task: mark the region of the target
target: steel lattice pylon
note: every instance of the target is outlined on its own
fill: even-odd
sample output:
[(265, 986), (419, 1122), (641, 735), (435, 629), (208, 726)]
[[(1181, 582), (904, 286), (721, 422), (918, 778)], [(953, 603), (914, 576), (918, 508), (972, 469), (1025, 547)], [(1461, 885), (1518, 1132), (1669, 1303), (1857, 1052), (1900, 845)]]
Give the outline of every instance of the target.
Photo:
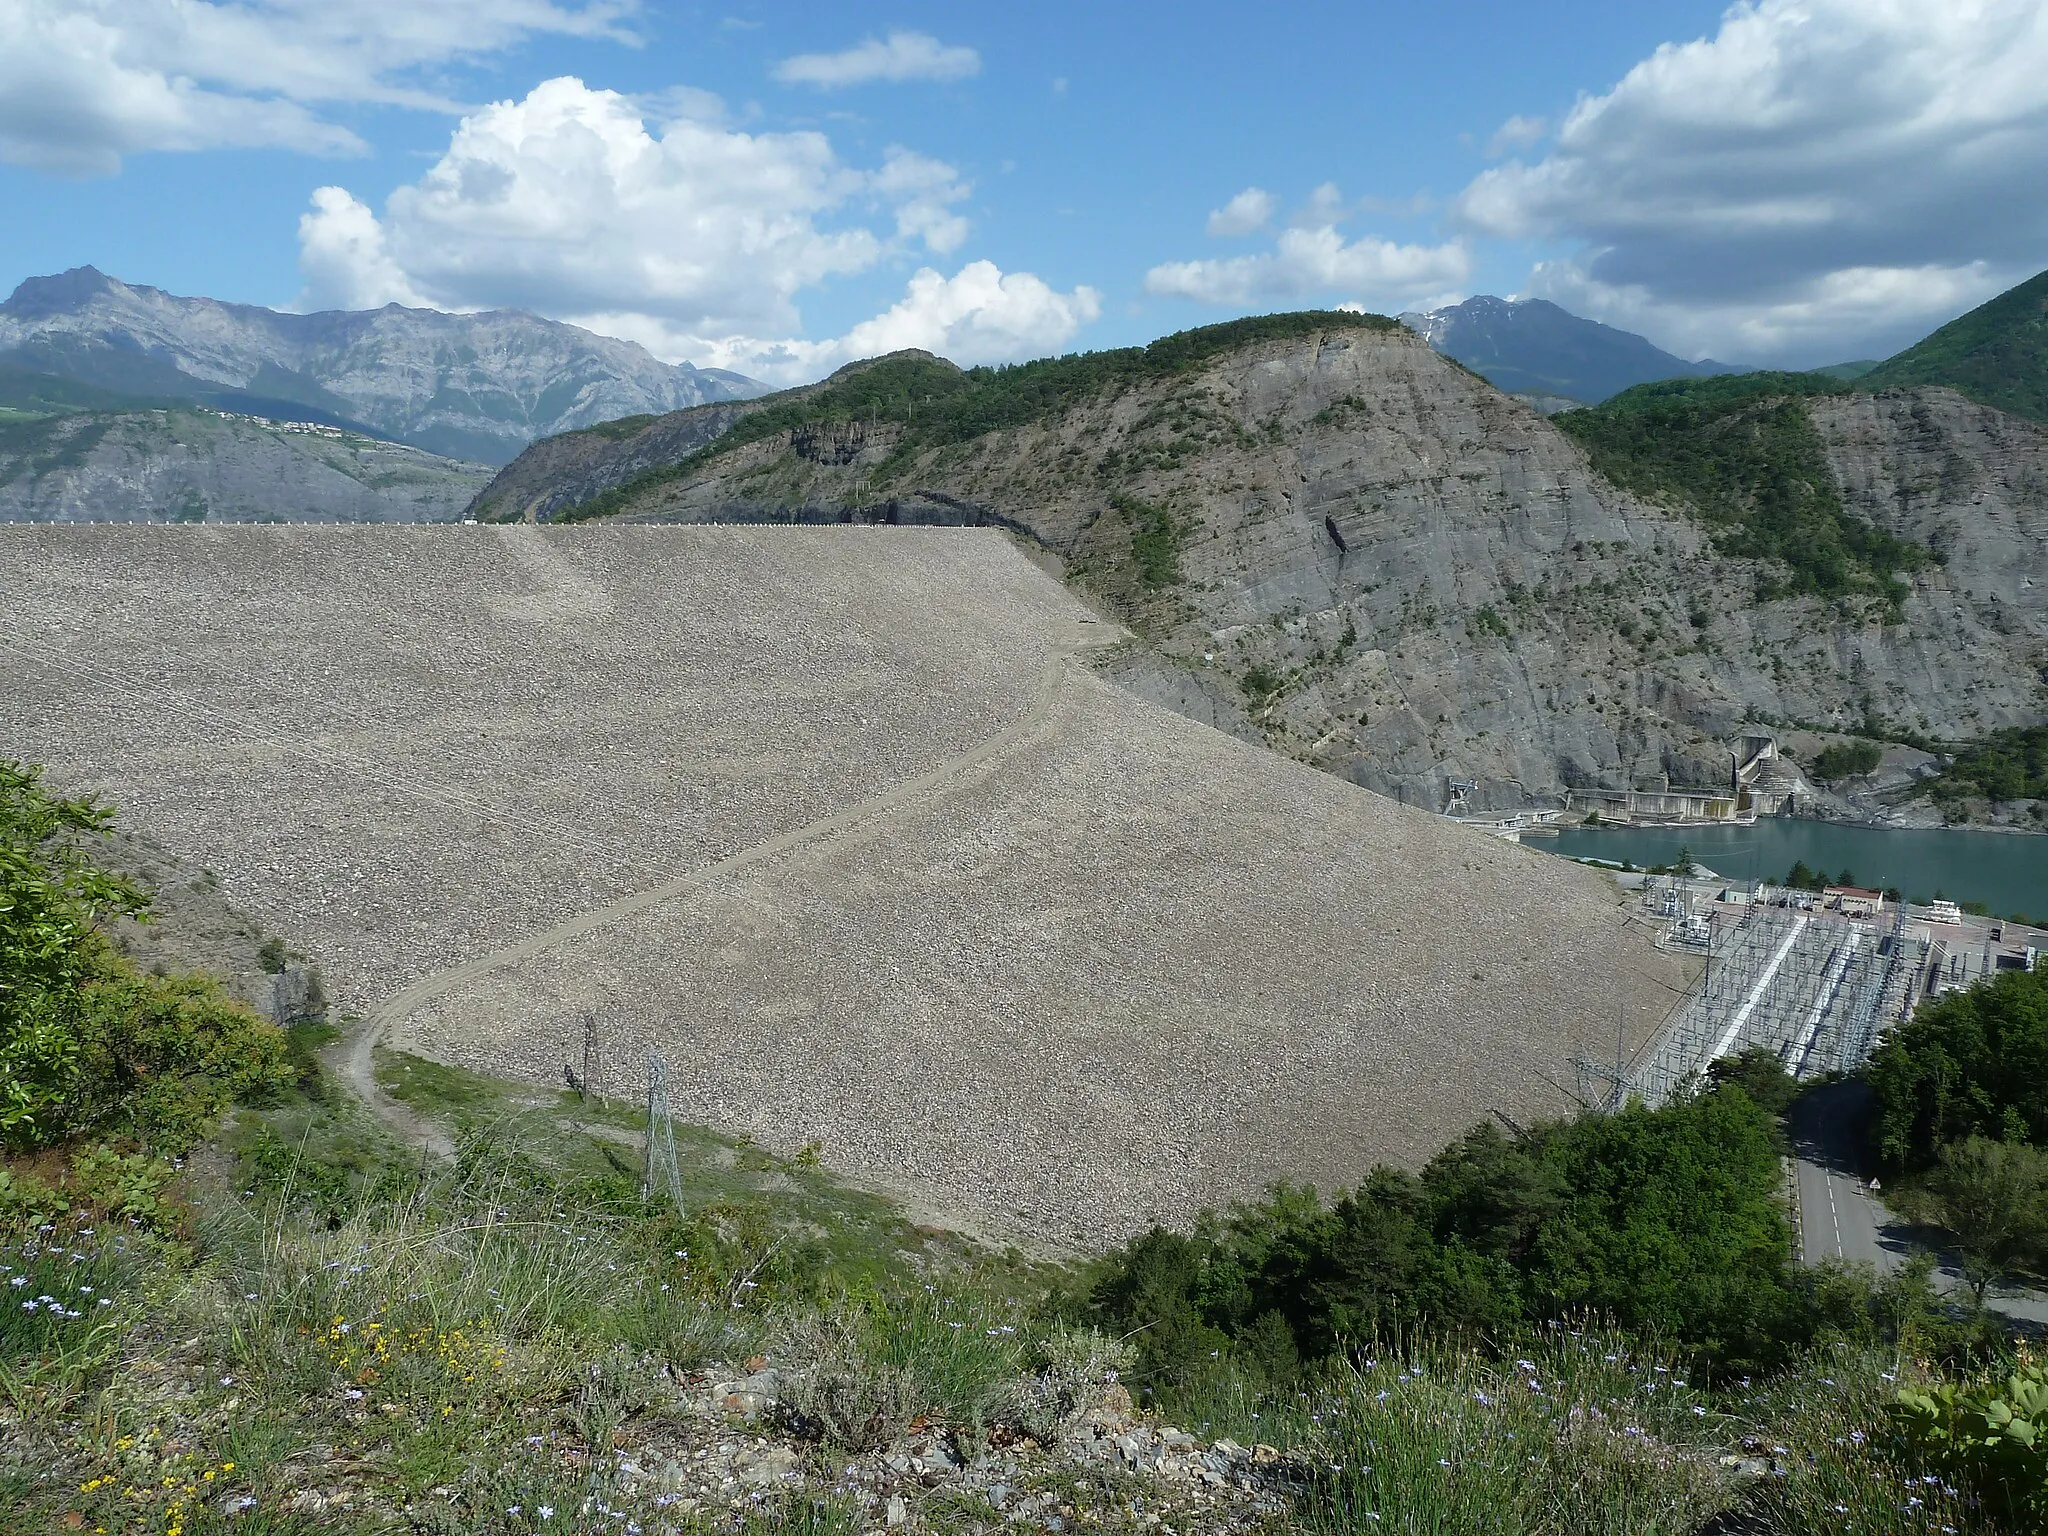
[(666, 1192), (679, 1212), (683, 1209), (680, 1170), (674, 1143), (672, 1115), (668, 1091), (668, 1071), (664, 1058), (657, 1053), (649, 1052), (648, 1059), (647, 1126), (642, 1188), (643, 1202), (651, 1202), (658, 1186)]

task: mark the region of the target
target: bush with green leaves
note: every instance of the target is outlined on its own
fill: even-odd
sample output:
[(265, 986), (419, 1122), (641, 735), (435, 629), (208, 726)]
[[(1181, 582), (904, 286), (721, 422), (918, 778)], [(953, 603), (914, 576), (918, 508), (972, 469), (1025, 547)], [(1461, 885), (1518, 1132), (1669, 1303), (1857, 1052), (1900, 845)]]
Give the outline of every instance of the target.
[(2048, 1154), (2034, 1147), (1975, 1136), (1942, 1145), (1920, 1191), (1926, 1213), (1953, 1235), (1966, 1279), (1980, 1302), (1988, 1288), (1999, 1281), (2038, 1277), (2048, 1272)]
[(1804, 401), (1810, 396), (1846, 394), (1849, 386), (1813, 374), (1761, 373), (1636, 385), (1595, 407), (1564, 413), (1554, 423), (1586, 448), (1595, 468), (1617, 484), (1646, 495), (1667, 496), (1689, 507), (1714, 529), (1723, 553), (1771, 561), (1783, 574), (1766, 583), (1765, 597), (1804, 592), (1828, 597), (1867, 592), (1895, 605), (1905, 593), (1901, 576), (1932, 562), (1927, 547), (1897, 538), (1848, 510)]
[(1915, 1455), (1975, 1498), (1985, 1513), (2009, 1530), (2048, 1529), (2048, 1366), (2029, 1360), (2004, 1375), (1961, 1382), (1946, 1381), (1899, 1390), (1892, 1421)]
[(1832, 744), (1817, 753), (1811, 763), (1814, 776), (1821, 781), (1834, 781), (1873, 772), (1879, 765), (1882, 758), (1882, 747), (1876, 741), (1861, 740)]
[(38, 767), (0, 760), (0, 1144), (16, 1148), (50, 1144), (85, 1134), (129, 1138), (154, 1153), (175, 1154), (193, 1145), (233, 1101), (274, 1091), (292, 1080), (284, 1035), (203, 976), (146, 976), (124, 961), (101, 932), (108, 917), (146, 917), (149, 898), (136, 884), (94, 862), (94, 844), (105, 835), (113, 813), (89, 797), (68, 799), (48, 793)]
[(2048, 725), (2000, 730), (1960, 751), (1937, 775), (1923, 782), (1922, 789), (1937, 801), (1950, 802), (1979, 796), (1998, 802), (2048, 797)]
[(1267, 1200), (1204, 1216), (1188, 1235), (1154, 1228), (1098, 1264), (1078, 1313), (1111, 1333), (1133, 1336), (1139, 1354), (1134, 1383), (1164, 1402), (1202, 1394), (1218, 1374), (1238, 1373), (1283, 1385), (1303, 1367), (1363, 1341), (1448, 1329), (1500, 1332), (1589, 1312), (1696, 1350), (1729, 1371), (1782, 1361), (1810, 1332), (1806, 1300), (1792, 1273), (1775, 1120), (1731, 1079), (1654, 1111), (1636, 1104), (1616, 1114), (1539, 1124), (1513, 1136), (1482, 1123), (1415, 1175), (1384, 1167), (1327, 1206), (1308, 1190), (1280, 1187)]
[(45, 1128), (58, 1118), (79, 1072), (83, 1050), (76, 1019), (84, 989), (106, 966), (97, 926), (104, 916), (141, 914), (148, 906), (146, 895), (129, 880), (100, 869), (90, 857), (90, 842), (106, 833), (113, 813), (89, 798), (63, 799), (45, 791), (40, 767), (0, 759), (0, 1133), (16, 1144), (50, 1139)]

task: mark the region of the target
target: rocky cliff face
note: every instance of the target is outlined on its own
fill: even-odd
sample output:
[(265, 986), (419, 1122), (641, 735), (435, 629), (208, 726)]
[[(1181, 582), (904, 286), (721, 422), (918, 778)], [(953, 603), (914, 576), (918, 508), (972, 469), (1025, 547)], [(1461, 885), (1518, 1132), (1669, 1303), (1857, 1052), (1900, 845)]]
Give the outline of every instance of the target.
[(1856, 506), (1894, 532), (1948, 545), (1949, 565), (1921, 576), (1898, 612), (1867, 599), (1757, 599), (1762, 567), (1719, 554), (1693, 516), (1617, 491), (1543, 418), (1399, 331), (1333, 330), (1307, 339), (1257, 343), (1190, 370), (965, 441), (924, 449), (891, 422), (826, 424), (735, 447), (628, 502), (628, 517), (691, 520), (987, 521), (1021, 528), (1145, 634), (1148, 644), (1113, 665), (1147, 696), (1404, 799), (1442, 806), (1451, 780), (1477, 780), (1477, 806), (1517, 805), (1574, 787), (1727, 783), (1727, 739), (1754, 721), (1845, 728), (1876, 714), (1902, 728), (1955, 738), (2048, 714), (2048, 438), (1942, 391), (1815, 403), (1816, 421)]
[(760, 387), (734, 373), (661, 363), (639, 346), (517, 311), (459, 315), (389, 306), (377, 311), (290, 314), (128, 285), (87, 268), (23, 283), (0, 309), (0, 353), (32, 367), (131, 393), (188, 395), (223, 389), (303, 406), (358, 422), (429, 451), (503, 464), (534, 439), (614, 418), (757, 394)]
[(280, 424), (205, 411), (169, 410), (131, 413), (78, 413), (0, 427), (0, 521), (59, 522), (159, 521), (296, 522), (441, 522), (455, 520), (490, 473), (489, 468), (334, 429)]
[(729, 403), (566, 433), (539, 442), (499, 473), (478, 495), (471, 510), (480, 520), (544, 522), (560, 511), (603, 494), (652, 469), (676, 462), (722, 435), (749, 407)]

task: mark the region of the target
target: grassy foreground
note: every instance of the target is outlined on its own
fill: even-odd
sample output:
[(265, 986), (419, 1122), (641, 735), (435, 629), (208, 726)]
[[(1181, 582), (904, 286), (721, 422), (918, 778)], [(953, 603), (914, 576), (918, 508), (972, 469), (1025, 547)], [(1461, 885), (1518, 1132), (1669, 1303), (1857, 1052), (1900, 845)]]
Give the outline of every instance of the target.
[(697, 1133), (685, 1139), (689, 1214), (639, 1204), (636, 1148), (586, 1131), (624, 1113), (391, 1056), (383, 1079), (458, 1129), (464, 1151), (452, 1165), (423, 1167), (322, 1076), (235, 1116), (135, 1210), (113, 1196), (35, 1223), (0, 1246), (9, 1305), (0, 1311), (0, 1507), (18, 1512), (7, 1529), (194, 1534), (213, 1531), (620, 1532), (1074, 1529), (1473, 1532), (1956, 1532), (2002, 1528), (1893, 1425), (1896, 1392), (1939, 1376), (1913, 1349), (1834, 1340), (1773, 1377), (1709, 1385), (1682, 1355), (1589, 1326), (1558, 1324), (1498, 1338), (1420, 1338), (1355, 1348), (1277, 1389), (1250, 1361), (1224, 1365), (1162, 1413), (1126, 1412), (1134, 1345), (1078, 1324), (1093, 1278), (920, 1229), (812, 1166)]

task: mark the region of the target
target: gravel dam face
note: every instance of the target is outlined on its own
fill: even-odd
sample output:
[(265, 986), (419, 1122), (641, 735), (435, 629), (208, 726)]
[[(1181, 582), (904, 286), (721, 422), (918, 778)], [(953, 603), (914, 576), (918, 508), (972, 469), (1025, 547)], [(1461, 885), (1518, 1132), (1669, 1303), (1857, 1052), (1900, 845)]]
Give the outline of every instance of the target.
[(1292, 1177), (1331, 1190), (1385, 1160), (1415, 1165), (1479, 1118), (1564, 1112), (1573, 1052), (1611, 1052), (1618, 1019), (1638, 1041), (1662, 1018), (1682, 981), (1592, 871), (1445, 823), (1142, 702), (1092, 672), (1088, 653), (1118, 637), (995, 532), (966, 529), (666, 527), (10, 527), (0, 527), (0, 754), (47, 762), (56, 785), (103, 793), (135, 829), (218, 872), (228, 897), (318, 960), (340, 1010), (366, 1014), (407, 1049), (551, 1086), (580, 1054), (582, 1010), (597, 1013), (606, 1093), (633, 1096), (648, 1048), (666, 1055), (676, 1114), (787, 1152), (817, 1141), (828, 1164), (944, 1218), (1060, 1244), (1095, 1245)]

